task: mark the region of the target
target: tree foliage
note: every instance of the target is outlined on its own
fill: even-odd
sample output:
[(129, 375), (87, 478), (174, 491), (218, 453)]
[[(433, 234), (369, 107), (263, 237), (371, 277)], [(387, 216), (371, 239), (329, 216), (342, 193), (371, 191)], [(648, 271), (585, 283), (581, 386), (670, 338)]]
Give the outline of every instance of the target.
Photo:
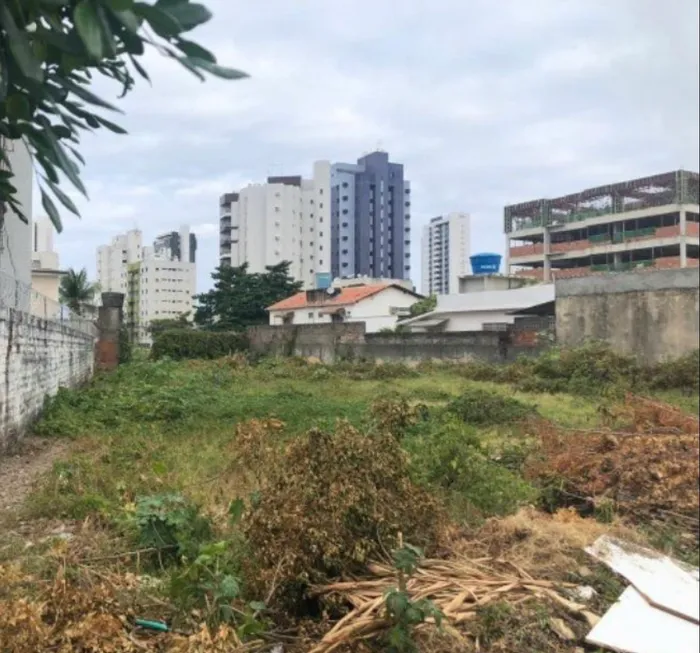
[(170, 330), (186, 330), (192, 328), (192, 322), (188, 319), (189, 313), (185, 313), (175, 318), (167, 318), (152, 320), (151, 321), (148, 326), (148, 331), (152, 336)]
[(290, 262), (282, 262), (276, 265), (266, 267), (265, 273), (249, 273), (247, 263), (237, 267), (231, 266), (221, 266), (212, 273), (214, 288), (206, 293), (196, 296), (199, 303), (195, 316), (195, 322), (202, 327), (210, 329), (240, 331), (249, 326), (268, 323), (267, 307), (301, 290), (303, 283), (295, 281), (289, 274)]
[(86, 268), (77, 271), (71, 268), (67, 272), (61, 279), (59, 287), (59, 297), (61, 302), (66, 305), (74, 313), (78, 315), (83, 315), (90, 306), (93, 306), (97, 289), (97, 285), (89, 281)]
[(437, 305), (437, 298), (434, 294), (429, 296), (425, 297), (414, 304), (410, 307), (410, 317), (416, 317), (435, 310)]
[[(135, 74), (149, 81), (147, 72), (139, 60), (150, 46), (165, 56), (173, 59), (202, 80), (207, 73), (226, 79), (241, 79), (245, 73), (218, 65), (213, 54), (184, 36), (194, 28), (210, 20), (211, 14), (204, 5), (188, 0), (159, 0), (152, 2), (129, 0), (1, 0), (0, 5), (0, 138), (4, 141), (23, 141), (41, 171), (39, 182), (43, 207), (57, 230), (61, 231), (61, 218), (53, 197), (69, 211), (78, 215), (76, 205), (61, 187), (60, 172), (87, 198), (87, 191), (80, 177), (79, 164), (85, 163), (78, 150), (81, 132), (105, 128), (120, 135), (126, 131), (96, 112), (92, 108), (116, 112), (120, 110), (95, 94), (91, 88), (97, 78), (105, 77), (115, 81), (124, 97), (135, 85)], [(22, 211), (5, 147), (0, 147), (0, 201), (7, 202), (24, 222), (28, 219)]]

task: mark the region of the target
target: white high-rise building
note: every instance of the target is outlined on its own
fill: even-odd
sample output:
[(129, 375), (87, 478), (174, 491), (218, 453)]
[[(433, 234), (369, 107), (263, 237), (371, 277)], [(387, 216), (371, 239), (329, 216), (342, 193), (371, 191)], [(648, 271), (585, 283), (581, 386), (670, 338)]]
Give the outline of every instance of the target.
[(264, 272), (266, 267), (287, 261), (291, 263), (289, 274), (309, 287), (314, 287), (317, 273), (331, 273), (330, 172), (330, 163), (325, 160), (314, 163), (312, 179), (305, 179), (300, 176), (268, 177), (266, 184), (251, 184), (238, 192), (222, 195), (220, 202), (220, 264), (238, 266), (246, 262), (250, 273)]
[(110, 245), (99, 247), (97, 255), (98, 281), (103, 292), (121, 292), (125, 294), (125, 311), (127, 324), (137, 330), (141, 340), (148, 341), (145, 329), (153, 320), (174, 319), (184, 314), (192, 316), (196, 291), (196, 264), (195, 260), (196, 238), (185, 225), (180, 230), (159, 236), (152, 247), (142, 245), (142, 233), (137, 229), (115, 237)]
[(445, 216), (435, 217), (424, 227), (422, 241), (422, 294), (427, 295), (437, 295), (454, 293), (458, 292), (460, 276), (468, 274), (468, 259), (470, 247), (470, 216), (465, 213), (451, 213)]

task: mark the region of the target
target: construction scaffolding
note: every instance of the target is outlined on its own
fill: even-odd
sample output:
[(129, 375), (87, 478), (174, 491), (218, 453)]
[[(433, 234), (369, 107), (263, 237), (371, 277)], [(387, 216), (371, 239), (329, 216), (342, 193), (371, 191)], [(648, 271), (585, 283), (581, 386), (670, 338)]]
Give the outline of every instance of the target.
[(504, 232), (508, 234), (525, 229), (560, 225), (605, 215), (617, 214), (642, 209), (673, 204), (699, 204), (699, 176), (697, 172), (680, 170), (652, 176), (584, 190), (580, 192), (553, 199), (540, 199), (504, 207)]

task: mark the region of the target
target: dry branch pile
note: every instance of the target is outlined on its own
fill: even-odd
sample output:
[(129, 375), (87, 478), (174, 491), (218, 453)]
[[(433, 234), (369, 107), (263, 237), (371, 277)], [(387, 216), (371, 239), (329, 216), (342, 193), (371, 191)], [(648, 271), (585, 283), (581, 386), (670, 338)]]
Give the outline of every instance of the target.
[(564, 430), (549, 422), (541, 422), (536, 426), (541, 445), (540, 450), (528, 463), (527, 472), (528, 477), (562, 484), (566, 493), (598, 503), (601, 499), (614, 501), (621, 511), (632, 514), (654, 515), (671, 513), (696, 519), (700, 505), (698, 487), (700, 477), (698, 420), (668, 405), (638, 397), (629, 396), (621, 412), (613, 417), (629, 423), (627, 428), (616, 430), (605, 428), (592, 431)]
[[(469, 559), (463, 556), (449, 559), (423, 559), (420, 567), (408, 581), (406, 589), (412, 601), (429, 598), (446, 618), (443, 627), (456, 638), (462, 639), (469, 632), (464, 627), (465, 623), (476, 618), (479, 609), (492, 603), (506, 601), (513, 606), (537, 597), (551, 600), (582, 619), (595, 619), (583, 607), (564, 598), (555, 590), (568, 585), (534, 578), (529, 574), (511, 563), (491, 558)], [(379, 637), (389, 626), (384, 607), (385, 594), (397, 586), (396, 572), (391, 566), (377, 563), (368, 566), (372, 577), (335, 583), (315, 588), (314, 593), (318, 595), (338, 595), (351, 604), (354, 608), (327, 633), (311, 653), (329, 653), (353, 642)], [(435, 627), (427, 622), (424, 627)]]

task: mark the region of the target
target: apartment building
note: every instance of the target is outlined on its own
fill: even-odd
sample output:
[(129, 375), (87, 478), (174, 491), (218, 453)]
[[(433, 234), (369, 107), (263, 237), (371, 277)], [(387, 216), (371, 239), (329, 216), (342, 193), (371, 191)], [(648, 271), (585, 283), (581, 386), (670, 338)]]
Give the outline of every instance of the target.
[(33, 292), (32, 297), (32, 313), (40, 315), (47, 312), (44, 307), (48, 298), (52, 310), (59, 304), (59, 295), (60, 279), (65, 273), (59, 269), (59, 258), (57, 253), (54, 249), (54, 225), (46, 218), (33, 220), (32, 226), (31, 284)]
[(158, 237), (152, 246), (142, 246), (142, 233), (137, 229), (115, 237), (111, 244), (98, 248), (98, 279), (103, 291), (123, 292), (126, 296), (125, 309), (125, 320), (139, 341), (147, 343), (149, 339), (146, 329), (153, 320), (173, 319), (193, 311), (193, 299), (196, 292), (196, 237), (184, 226), (177, 232), (171, 232)]
[(452, 213), (434, 218), (423, 228), (422, 243), (422, 294), (427, 295), (439, 295), (459, 292), (459, 281), (460, 277), (468, 274), (468, 259), (470, 248), (470, 216), (465, 213)]
[(288, 260), (291, 264), (289, 273), (308, 287), (313, 287), (317, 274), (330, 272), (331, 262), (330, 175), (330, 162), (319, 161), (313, 164), (313, 175), (310, 180), (299, 176), (282, 176), (268, 177), (265, 184), (252, 184), (236, 192), (224, 194), (220, 199), (220, 264), (237, 266), (247, 262), (250, 272), (264, 272), (266, 267)]
[(535, 200), (504, 207), (504, 229), (506, 237), (506, 272), (548, 281), (558, 278), (587, 275), (594, 272), (620, 271), (638, 268), (676, 268), (697, 267), (699, 262), (699, 213), (698, 173), (681, 170), (589, 189), (559, 198)]
[(336, 163), (331, 168), (331, 247), (332, 251), (331, 270), (333, 277), (367, 276), (375, 278), (409, 279), (411, 270), (410, 261), (410, 183), (405, 179), (403, 165), (390, 162), (387, 152), (376, 151), (359, 158), (356, 164)]

